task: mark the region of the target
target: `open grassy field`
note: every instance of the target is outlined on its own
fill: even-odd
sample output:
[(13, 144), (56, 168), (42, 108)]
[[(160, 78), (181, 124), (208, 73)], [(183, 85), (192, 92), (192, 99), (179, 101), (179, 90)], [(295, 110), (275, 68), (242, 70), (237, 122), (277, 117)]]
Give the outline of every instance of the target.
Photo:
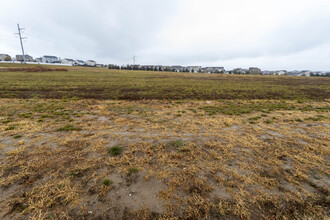
[(46, 98), (57, 98), (70, 97), (86, 98), (122, 100), (164, 99), (175, 100), (190, 99), (201, 100), (234, 99), (301, 99), (324, 100), (330, 96), (330, 78), (289, 77), (263, 76), (244, 76), (217, 74), (200, 74), (157, 72), (108, 70), (109, 69), (103, 68), (68, 67), (68, 72), (1, 72), (1, 66), (4, 71), (4, 67), (20, 67), (25, 66), (17, 64), (13, 66), (9, 64), (0, 64), (0, 97), (5, 98), (29, 98), (33, 97)]
[(329, 80), (325, 78), (241, 76), (118, 71), (103, 69), (69, 67), (67, 72), (0, 72), (0, 219), (229, 219), (329, 219), (330, 156), (329, 152), (330, 128)]

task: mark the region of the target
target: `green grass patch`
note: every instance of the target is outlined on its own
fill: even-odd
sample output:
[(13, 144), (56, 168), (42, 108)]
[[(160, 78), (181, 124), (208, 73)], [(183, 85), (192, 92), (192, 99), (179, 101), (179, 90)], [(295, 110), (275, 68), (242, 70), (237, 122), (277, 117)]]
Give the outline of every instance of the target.
[(110, 147), (108, 150), (108, 153), (114, 156), (117, 156), (121, 154), (123, 150), (124, 149), (120, 146), (112, 146), (114, 147)]
[(82, 176), (82, 170), (80, 169), (73, 169), (75, 170), (71, 170), (69, 173), (69, 176), (74, 177), (78, 177)]
[(22, 137), (23, 136), (19, 134), (14, 136), (13, 135), (13, 139), (18, 139)]
[(140, 170), (136, 167), (130, 167), (128, 170), (129, 175), (130, 174), (136, 173)]
[(12, 125), (8, 127), (4, 130), (8, 131), (16, 129), (17, 125)]
[[(294, 105), (286, 103), (287, 102), (256, 102), (242, 103), (238, 103), (235, 101), (229, 101), (225, 102), (220, 102), (220, 104), (216, 106), (207, 106), (199, 107), (199, 109), (203, 110), (209, 115), (221, 114), (228, 115), (237, 115), (246, 114), (254, 112), (258, 112), (269, 113), (273, 111), (280, 110), (298, 110)], [(267, 116), (266, 114), (262, 114), (263, 117)]]
[(12, 118), (8, 118), (2, 121), (3, 124), (7, 124), (14, 121), (13, 120)]
[(176, 140), (174, 140), (170, 142), (165, 146), (167, 147), (172, 147), (179, 148), (184, 146), (184, 141), (180, 139)]
[(104, 179), (102, 182), (102, 185), (107, 186), (107, 187), (111, 185), (112, 185), (113, 182), (112, 181), (108, 179)]
[(83, 130), (81, 128), (73, 126), (74, 125), (68, 124), (64, 126), (57, 129), (55, 130), (58, 131), (78, 131)]

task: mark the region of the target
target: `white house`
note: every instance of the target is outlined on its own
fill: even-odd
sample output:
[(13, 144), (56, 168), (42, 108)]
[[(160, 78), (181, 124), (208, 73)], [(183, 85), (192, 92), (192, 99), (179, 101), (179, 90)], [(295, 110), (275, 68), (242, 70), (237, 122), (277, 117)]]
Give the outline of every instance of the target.
[(182, 66), (178, 65), (176, 66), (171, 66), (171, 70), (175, 72), (182, 72), (186, 69)]
[(276, 75), (287, 75), (287, 71), (285, 70), (278, 70), (280, 71), (276, 71), (275, 74)]
[(96, 62), (92, 60), (88, 60), (85, 62), (87, 66), (95, 67), (96, 66)]
[(54, 63), (59, 61), (57, 57), (55, 56), (43, 55), (45, 56), (41, 57), (43, 63)]
[(42, 58), (41, 57), (39, 58), (35, 58), (35, 62), (41, 63), (42, 62)]
[(195, 73), (199, 72), (201, 70), (201, 66), (187, 66), (187, 70), (190, 72)]
[(310, 77), (312, 72), (312, 71), (307, 70), (303, 70), (303, 72), (302, 70), (298, 76), (305, 76)]
[(83, 61), (81, 60), (74, 60), (76, 61), (76, 65), (83, 66), (87, 64)]
[(66, 64), (75, 65), (76, 63), (76, 61), (72, 59), (65, 58), (61, 60), (60, 63), (62, 64)]
[(205, 67), (204, 70), (205, 73), (221, 73), (225, 72), (225, 71), (224, 67)]

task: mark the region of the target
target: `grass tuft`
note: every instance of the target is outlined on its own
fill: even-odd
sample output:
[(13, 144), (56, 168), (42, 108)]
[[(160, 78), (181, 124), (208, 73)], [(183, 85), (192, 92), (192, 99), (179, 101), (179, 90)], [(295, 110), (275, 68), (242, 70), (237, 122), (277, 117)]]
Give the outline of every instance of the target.
[(57, 129), (55, 130), (58, 131), (79, 131), (82, 129), (80, 128), (72, 126), (74, 125), (68, 124), (64, 126)]
[(19, 134), (14, 136), (13, 135), (13, 139), (18, 139), (22, 137), (23, 136)]
[(165, 146), (170, 147), (172, 147), (179, 148), (183, 146), (184, 146), (184, 141), (180, 139), (172, 141)]
[(110, 186), (113, 182), (112, 181), (108, 179), (104, 179), (102, 183), (104, 186)]
[(13, 130), (18, 126), (16, 125), (12, 125), (8, 127), (4, 130), (8, 131)]
[(129, 174), (137, 173), (139, 170), (137, 167), (130, 167), (128, 170)]
[(117, 156), (121, 154), (123, 149), (122, 148), (121, 146), (114, 146), (108, 149), (109, 154), (114, 155), (112, 156)]

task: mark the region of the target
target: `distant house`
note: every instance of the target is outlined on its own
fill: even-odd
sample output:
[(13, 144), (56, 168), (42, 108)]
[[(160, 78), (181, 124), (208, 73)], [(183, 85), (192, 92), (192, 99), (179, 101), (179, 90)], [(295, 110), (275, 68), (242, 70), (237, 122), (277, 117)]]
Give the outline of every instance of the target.
[(192, 73), (196, 73), (200, 71), (201, 70), (201, 66), (187, 66), (187, 70)]
[(127, 65), (127, 69), (132, 70), (141, 70), (142, 69), (141, 65), (137, 64), (133, 65)]
[(277, 70), (279, 71), (275, 71), (275, 75), (287, 75), (287, 71), (285, 70)]
[(23, 62), (24, 60), (24, 58), (25, 57), (25, 61), (28, 62), (33, 62), (34, 61), (32, 56), (28, 55), (24, 55), (25, 56), (23, 57), (23, 55), (17, 55), (16, 56), (16, 61)]
[(11, 61), (12, 60), (11, 56), (10, 56), (7, 54), (0, 54), (0, 61)]
[(85, 62), (87, 66), (94, 67), (96, 67), (96, 62), (93, 60), (88, 60)]
[(203, 72), (208, 73), (224, 73), (225, 71), (224, 67), (205, 67), (204, 69), (203, 67)]
[(42, 58), (41, 57), (39, 58), (35, 58), (35, 62), (41, 63), (42, 62)]
[(58, 57), (55, 56), (45, 55), (42, 57), (41, 58), (43, 63), (55, 63), (59, 61)]
[(83, 61), (81, 60), (74, 60), (76, 61), (76, 65), (83, 66), (87, 64)]
[(108, 67), (108, 65), (102, 64), (96, 64), (96, 67)]
[(233, 69), (232, 73), (233, 71), (233, 74), (246, 74), (246, 71), (244, 69), (240, 68), (237, 68)]
[(171, 71), (171, 67), (169, 66), (163, 66), (163, 71)]
[(76, 63), (76, 61), (72, 59), (65, 58), (61, 60), (60, 63), (63, 64), (75, 65)]
[(310, 77), (312, 73), (312, 71), (307, 70), (303, 70), (303, 72), (302, 70), (298, 76), (305, 76)]
[(262, 75), (274, 75), (275, 72), (273, 71), (264, 70), (266, 71), (262, 71)]
[(165, 68), (161, 65), (155, 65), (154, 70), (157, 71), (163, 71), (164, 69)]
[(141, 69), (146, 71), (150, 71), (154, 70), (154, 65), (143, 65), (142, 64)]
[(288, 75), (293, 76), (299, 76), (300, 72), (301, 71), (296, 70), (294, 71), (292, 71), (288, 72)]
[(178, 65), (176, 66), (171, 66), (171, 71), (178, 72), (184, 72), (185, 68), (185, 67)]
[(256, 67), (250, 67), (248, 71), (249, 71), (250, 74), (259, 74), (257, 75), (261, 74), (261, 69), (260, 69)]

